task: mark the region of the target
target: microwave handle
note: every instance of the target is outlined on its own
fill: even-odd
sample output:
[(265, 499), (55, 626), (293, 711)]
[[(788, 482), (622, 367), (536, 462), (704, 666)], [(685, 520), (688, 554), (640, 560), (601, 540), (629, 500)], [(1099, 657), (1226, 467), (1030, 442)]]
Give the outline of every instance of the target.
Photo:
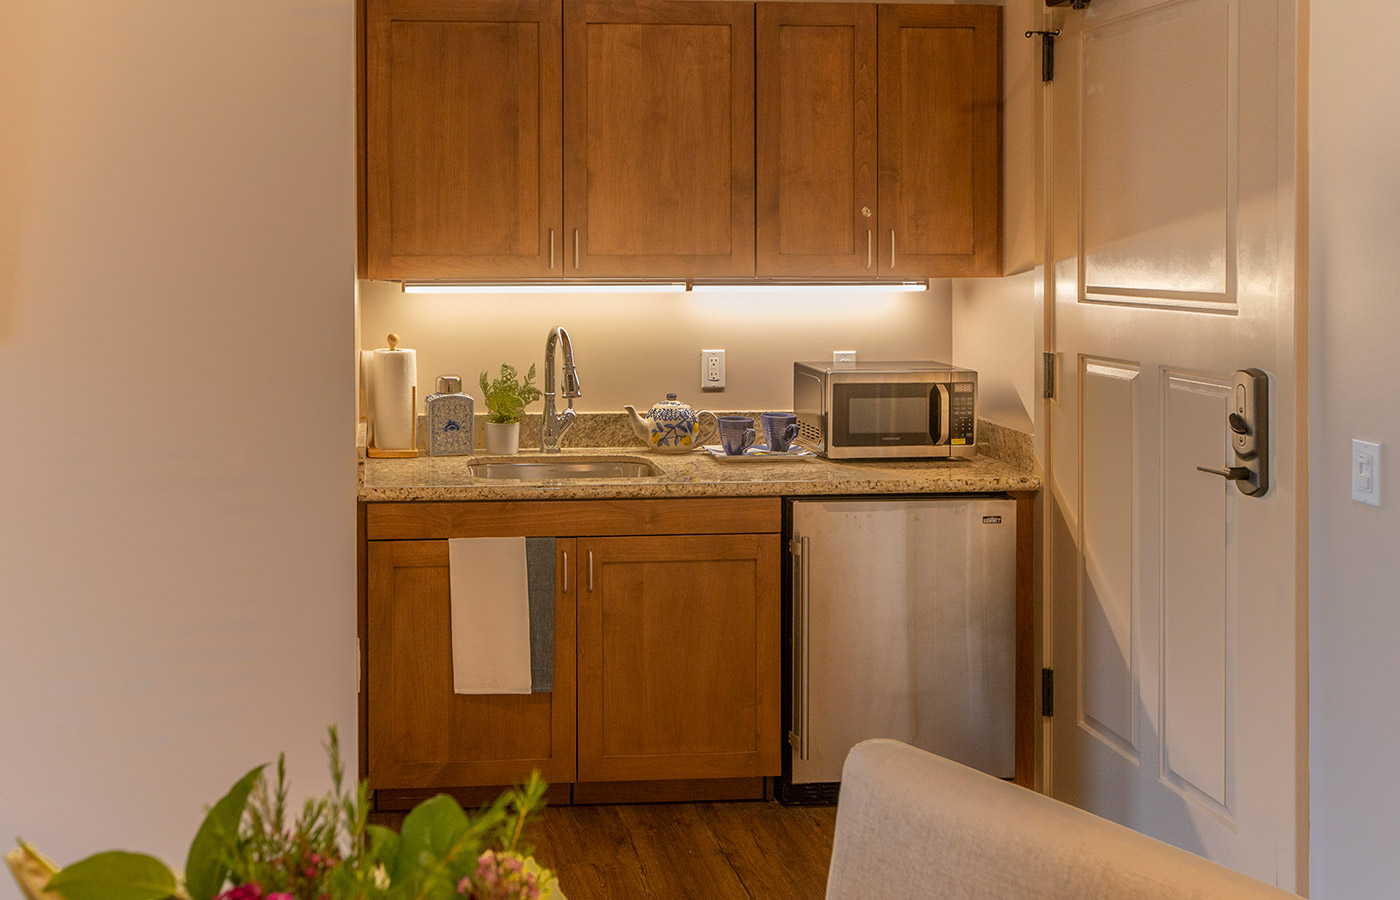
[(947, 444), (950, 434), (951, 395), (949, 385), (944, 383), (934, 384), (930, 394), (930, 436), (935, 447)]

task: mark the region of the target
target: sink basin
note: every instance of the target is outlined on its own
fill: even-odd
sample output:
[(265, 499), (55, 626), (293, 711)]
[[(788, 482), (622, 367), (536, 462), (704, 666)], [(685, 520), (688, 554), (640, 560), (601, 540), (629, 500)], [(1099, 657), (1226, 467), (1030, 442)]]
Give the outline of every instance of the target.
[(573, 479), (605, 479), (658, 477), (663, 474), (661, 470), (646, 460), (628, 458), (583, 460), (565, 459), (493, 460), (468, 465), (468, 473), (474, 478), (543, 481)]

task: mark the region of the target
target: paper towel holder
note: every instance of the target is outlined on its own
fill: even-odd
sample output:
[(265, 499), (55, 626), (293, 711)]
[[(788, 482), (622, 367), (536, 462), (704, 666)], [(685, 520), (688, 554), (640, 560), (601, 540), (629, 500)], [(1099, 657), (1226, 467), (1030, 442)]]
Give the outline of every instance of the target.
[[(416, 385), (411, 388), (411, 402), (410, 409), (414, 411), (412, 415), (412, 440), (413, 448), (397, 449), (381, 449), (372, 444), (375, 433), (373, 409), (373, 403), (366, 402), (367, 436), (366, 456), (370, 458), (386, 459), (415, 458), (420, 454), (417, 448), (418, 436), (418, 427)], [(400, 339), (397, 334), (391, 332), (388, 336), (389, 350), (396, 350)]]

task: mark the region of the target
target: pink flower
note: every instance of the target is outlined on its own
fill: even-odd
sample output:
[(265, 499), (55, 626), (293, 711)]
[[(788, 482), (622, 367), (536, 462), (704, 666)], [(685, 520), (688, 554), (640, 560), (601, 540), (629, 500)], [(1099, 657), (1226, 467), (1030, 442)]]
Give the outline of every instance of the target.
[(215, 897), (214, 900), (264, 900), (261, 888), (256, 882), (235, 887)]
[(290, 893), (282, 892), (270, 894), (264, 900), (295, 900), (294, 896)]
[(465, 876), (457, 883), (457, 893), (464, 895), (470, 890), (471, 884), (470, 877)]

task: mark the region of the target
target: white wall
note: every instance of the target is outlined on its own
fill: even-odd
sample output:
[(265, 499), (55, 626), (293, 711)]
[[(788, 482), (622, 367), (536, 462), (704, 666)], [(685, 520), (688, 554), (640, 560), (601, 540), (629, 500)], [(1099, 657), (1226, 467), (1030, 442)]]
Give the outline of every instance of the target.
[[(1394, 98), (1400, 91), (1400, 58), (1393, 41), (1400, 28), (1400, 6), (1392, 0), (1330, 0), (1312, 3), (1311, 177), (1312, 441), (1311, 498), (1311, 699), (1312, 897), (1324, 899), (1397, 896), (1400, 887), (1400, 780), (1396, 775), (1396, 748), (1400, 746), (1400, 655), (1395, 652), (1400, 632), (1400, 561), (1400, 390), (1400, 300), (1395, 261), (1400, 242), (1400, 123)], [(1385, 471), (1379, 509), (1349, 499), (1350, 439), (1382, 442)]]
[[(433, 389), (437, 375), (459, 374), (483, 413), (477, 379), (483, 369), (496, 373), (505, 361), (525, 372), (531, 363), (537, 364), (537, 384), (542, 384), (545, 341), (551, 328), (562, 324), (570, 334), (584, 394), (574, 405), (581, 411), (619, 411), (623, 403), (645, 408), (672, 392), (694, 407), (733, 410), (791, 409), (793, 360), (830, 359), (832, 350), (856, 349), (859, 360), (950, 359), (950, 282), (933, 281), (928, 292), (893, 294), (852, 289), (835, 294), (596, 294), (464, 295), (402, 294), (396, 282), (360, 282), (362, 349), (385, 347), (388, 332), (399, 333), (403, 346), (417, 350), (420, 399)], [(700, 391), (700, 350), (726, 350), (726, 389), (721, 393)]]
[[(203, 810), (246, 769), (284, 749), (302, 791), (326, 784), (320, 743), (326, 725), (337, 722), (355, 755), (353, 369), (353, 0), (28, 0), (0, 4), (0, 621), (0, 684), (5, 685), (0, 747), (0, 836), (24, 835), (64, 863), (112, 846), (152, 851), (179, 867)], [(5, 877), (0, 897), (19, 897)]]

